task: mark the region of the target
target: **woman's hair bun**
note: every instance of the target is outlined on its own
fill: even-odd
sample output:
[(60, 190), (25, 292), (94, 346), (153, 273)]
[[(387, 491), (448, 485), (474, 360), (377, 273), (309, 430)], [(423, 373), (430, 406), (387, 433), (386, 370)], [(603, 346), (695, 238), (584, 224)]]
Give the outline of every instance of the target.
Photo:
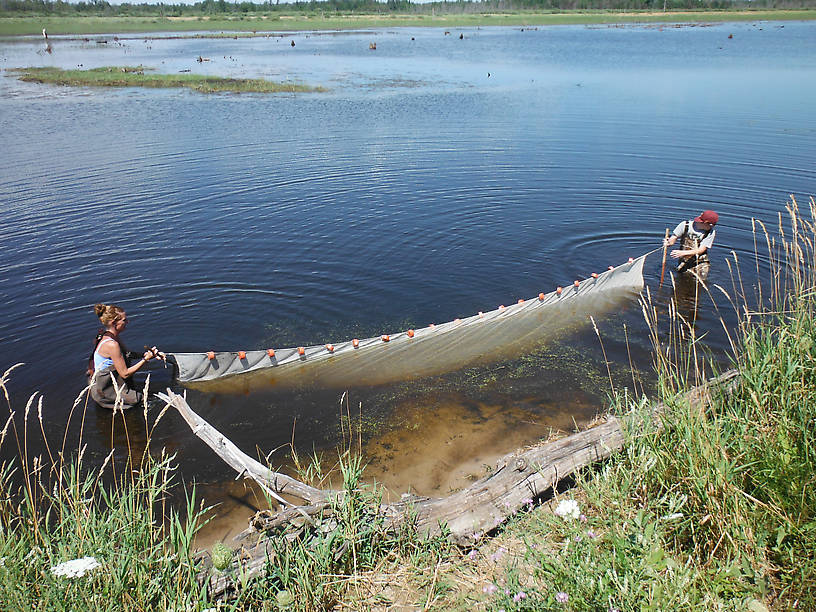
[(114, 304), (103, 304), (99, 303), (94, 306), (94, 311), (102, 324), (107, 326), (116, 320), (124, 312), (122, 308)]

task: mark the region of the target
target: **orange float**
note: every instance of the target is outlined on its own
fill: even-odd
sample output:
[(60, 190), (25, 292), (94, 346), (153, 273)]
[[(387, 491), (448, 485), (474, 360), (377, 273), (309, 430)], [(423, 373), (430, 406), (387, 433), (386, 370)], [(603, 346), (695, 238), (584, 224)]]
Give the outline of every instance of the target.
[(207, 354), (208, 359), (210, 360), (214, 360), (215, 358), (215, 353), (212, 351), (208, 351)]
[(268, 349), (267, 350), (267, 355), (271, 358), (275, 357), (275, 353), (274, 349), (270, 349), (272, 348)]
[(302, 356), (306, 355), (305, 354), (305, 348), (303, 347), (298, 347), (298, 354)]
[(246, 352), (244, 351), (239, 351), (238, 354), (239, 359), (243, 360), (246, 359)]
[(414, 330), (413, 329), (409, 329), (406, 333), (409, 338), (413, 338), (415, 334)]
[(359, 340), (355, 338), (355, 339), (352, 340), (352, 344), (354, 348), (358, 348), (359, 346)]
[(333, 353), (335, 349), (334, 345), (330, 344), (326, 344), (325, 347), (328, 352)]

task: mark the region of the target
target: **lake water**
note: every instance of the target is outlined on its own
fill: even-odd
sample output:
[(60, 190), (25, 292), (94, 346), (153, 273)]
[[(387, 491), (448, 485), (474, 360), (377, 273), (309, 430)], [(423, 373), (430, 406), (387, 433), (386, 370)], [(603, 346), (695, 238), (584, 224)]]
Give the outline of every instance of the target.
[[(545, 292), (659, 246), (665, 229), (710, 207), (721, 214), (710, 280), (728, 284), (727, 254), (752, 254), (751, 217), (773, 224), (792, 193), (804, 204), (816, 188), (816, 23), (756, 23), (704, 26), (484, 28), (480, 29), (391, 29), (342, 33), (305, 33), (244, 39), (155, 38), (147, 36), (52, 38), (50, 55), (39, 38), (0, 40), (0, 68), (53, 64), (64, 68), (143, 64), (157, 69), (297, 81), (329, 88), (324, 94), (206, 95), (176, 90), (83, 90), (22, 83), (4, 72), (0, 81), (0, 369), (22, 361), (8, 386), (19, 409), (34, 389), (43, 392), (47, 434), (61, 440), (97, 325), (91, 306), (100, 300), (125, 306), (131, 322), (125, 338), (134, 349), (150, 341), (169, 351), (238, 350), (315, 344), (397, 331), (461, 317)], [(373, 473), (391, 486), (442, 494), (506, 451), (589, 417), (602, 406), (609, 387), (599, 343), (591, 329), (583, 328), (537, 353), (511, 362), (423, 381), (350, 391), (345, 400), (355, 416), (362, 404), (364, 439)], [(249, 452), (267, 452), (292, 439), (304, 451), (330, 447), (340, 439), (340, 394), (335, 390), (305, 389), (290, 394), (190, 394), (192, 407)], [(154, 448), (164, 445), (177, 452), (185, 477), (216, 483), (232, 476), (174, 414), (157, 427)], [(633, 360), (648, 369), (648, 343), (638, 307), (634, 305), (601, 325), (616, 381), (626, 385), (629, 358), (621, 323), (625, 321)], [(85, 433), (89, 457), (104, 458), (111, 444), (111, 416), (91, 409)], [(715, 352), (725, 347), (709, 306), (698, 314)], [(656, 288), (660, 256), (647, 261), (646, 281)], [(139, 438), (139, 415), (128, 415), (130, 438)]]

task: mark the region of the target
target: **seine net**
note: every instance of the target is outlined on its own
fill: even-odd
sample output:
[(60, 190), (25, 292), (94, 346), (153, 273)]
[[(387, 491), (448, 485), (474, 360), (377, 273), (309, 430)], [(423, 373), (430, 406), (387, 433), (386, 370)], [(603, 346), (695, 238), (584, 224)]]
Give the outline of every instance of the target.
[(186, 385), (204, 390), (227, 392), (269, 387), (290, 388), (303, 386), (340, 387), (375, 385), (445, 373), (474, 365), (507, 360), (532, 351), (575, 325), (587, 322), (590, 315), (599, 316), (612, 311), (631, 301), (643, 288), (643, 266), (647, 254), (572, 286), (504, 307), (445, 323), (383, 336), (316, 346), (231, 352), (175, 353), (179, 380)]

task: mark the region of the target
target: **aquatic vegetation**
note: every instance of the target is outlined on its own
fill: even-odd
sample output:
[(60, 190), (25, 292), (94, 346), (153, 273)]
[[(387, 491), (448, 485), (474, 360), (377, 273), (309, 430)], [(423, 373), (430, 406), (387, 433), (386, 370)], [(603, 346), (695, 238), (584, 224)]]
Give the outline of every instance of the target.
[(283, 92), (294, 93), (326, 91), (322, 88), (292, 83), (273, 82), (263, 79), (240, 79), (192, 74), (193, 73), (173, 74), (156, 73), (153, 68), (141, 66), (123, 66), (119, 67), (103, 67), (84, 70), (68, 70), (52, 67), (9, 68), (8, 72), (17, 75), (21, 81), (75, 87), (134, 87), (157, 88), (186, 88), (202, 93), (278, 93)]

